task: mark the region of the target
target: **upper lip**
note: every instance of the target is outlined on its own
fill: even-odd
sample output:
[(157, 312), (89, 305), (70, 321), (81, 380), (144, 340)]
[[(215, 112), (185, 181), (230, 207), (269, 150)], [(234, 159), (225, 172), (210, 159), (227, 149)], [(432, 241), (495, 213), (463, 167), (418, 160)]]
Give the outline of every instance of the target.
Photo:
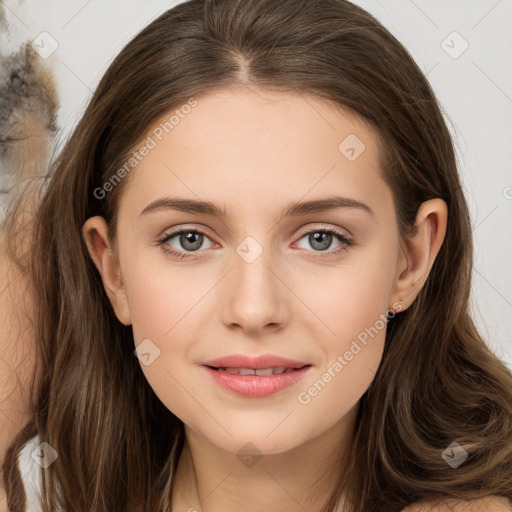
[(269, 354), (256, 357), (251, 357), (243, 355), (231, 355), (217, 359), (204, 362), (202, 365), (218, 368), (238, 368), (257, 369), (278, 368), (282, 367), (287, 368), (300, 368), (309, 364)]

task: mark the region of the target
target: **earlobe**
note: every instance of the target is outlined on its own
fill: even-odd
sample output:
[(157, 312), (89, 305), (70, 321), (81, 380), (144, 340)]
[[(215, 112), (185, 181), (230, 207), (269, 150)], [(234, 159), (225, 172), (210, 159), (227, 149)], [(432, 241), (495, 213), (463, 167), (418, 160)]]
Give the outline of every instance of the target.
[(108, 235), (108, 227), (103, 217), (96, 216), (88, 219), (84, 224), (82, 228), (82, 234), (88, 249), (89, 254), (101, 276), (104, 288), (111, 303), (115, 313), (120, 322), (126, 325), (130, 325), (131, 321), (126, 294), (121, 275), (118, 257), (113, 250)]
[(422, 203), (417, 213), (414, 230), (408, 238), (401, 245), (401, 253), (398, 261), (397, 272), (393, 290), (394, 300), (400, 302), (402, 310), (407, 309), (416, 297), (425, 283), (445, 238), (447, 223), (447, 205), (442, 199), (436, 198)]

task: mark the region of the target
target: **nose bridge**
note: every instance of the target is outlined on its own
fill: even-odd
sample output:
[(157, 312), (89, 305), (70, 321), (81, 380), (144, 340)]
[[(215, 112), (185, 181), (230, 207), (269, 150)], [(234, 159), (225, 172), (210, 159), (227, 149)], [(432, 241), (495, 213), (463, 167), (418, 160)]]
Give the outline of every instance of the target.
[[(237, 324), (248, 330), (256, 330), (270, 324), (277, 325), (282, 323), (284, 319), (283, 313), (284, 299), (282, 295), (282, 287), (273, 267), (271, 249), (258, 241), (255, 236), (247, 236), (235, 249), (233, 256), (233, 270), (230, 277), (229, 295), (224, 304), (224, 323), (229, 324)], [(260, 235), (260, 239), (264, 236)]]

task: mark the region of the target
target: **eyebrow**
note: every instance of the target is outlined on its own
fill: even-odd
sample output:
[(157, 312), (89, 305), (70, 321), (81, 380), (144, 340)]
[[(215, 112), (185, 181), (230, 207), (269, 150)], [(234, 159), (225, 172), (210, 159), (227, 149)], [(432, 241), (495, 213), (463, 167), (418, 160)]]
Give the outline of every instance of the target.
[[(337, 196), (332, 196), (309, 201), (301, 201), (292, 203), (282, 210), (281, 217), (289, 217), (305, 215), (312, 213), (317, 213), (324, 212), (340, 208), (346, 208), (359, 209), (373, 216), (375, 212), (368, 205), (354, 199)], [(224, 219), (229, 215), (225, 208), (208, 201), (204, 201), (174, 197), (164, 197), (154, 201), (145, 207), (140, 216), (150, 213), (169, 209), (187, 213), (192, 213), (209, 215)]]

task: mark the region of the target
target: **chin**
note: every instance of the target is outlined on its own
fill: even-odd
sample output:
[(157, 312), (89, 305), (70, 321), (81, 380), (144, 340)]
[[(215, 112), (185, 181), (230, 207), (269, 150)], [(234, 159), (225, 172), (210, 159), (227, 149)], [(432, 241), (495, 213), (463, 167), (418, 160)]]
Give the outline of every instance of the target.
[(227, 428), (231, 436), (224, 431), (215, 433), (218, 435), (212, 435), (211, 424), (206, 427), (211, 429), (209, 431), (199, 430), (200, 434), (207, 439), (208, 442), (229, 453), (237, 455), (252, 455), (256, 456), (265, 455), (275, 455), (290, 451), (308, 440), (307, 436), (303, 438), (304, 432), (303, 426), (299, 429), (289, 428), (294, 425), (283, 426), (286, 421), (279, 425), (283, 418), (279, 418), (278, 420), (272, 423), (255, 424), (253, 428), (248, 428), (247, 424), (238, 428), (232, 424)]

